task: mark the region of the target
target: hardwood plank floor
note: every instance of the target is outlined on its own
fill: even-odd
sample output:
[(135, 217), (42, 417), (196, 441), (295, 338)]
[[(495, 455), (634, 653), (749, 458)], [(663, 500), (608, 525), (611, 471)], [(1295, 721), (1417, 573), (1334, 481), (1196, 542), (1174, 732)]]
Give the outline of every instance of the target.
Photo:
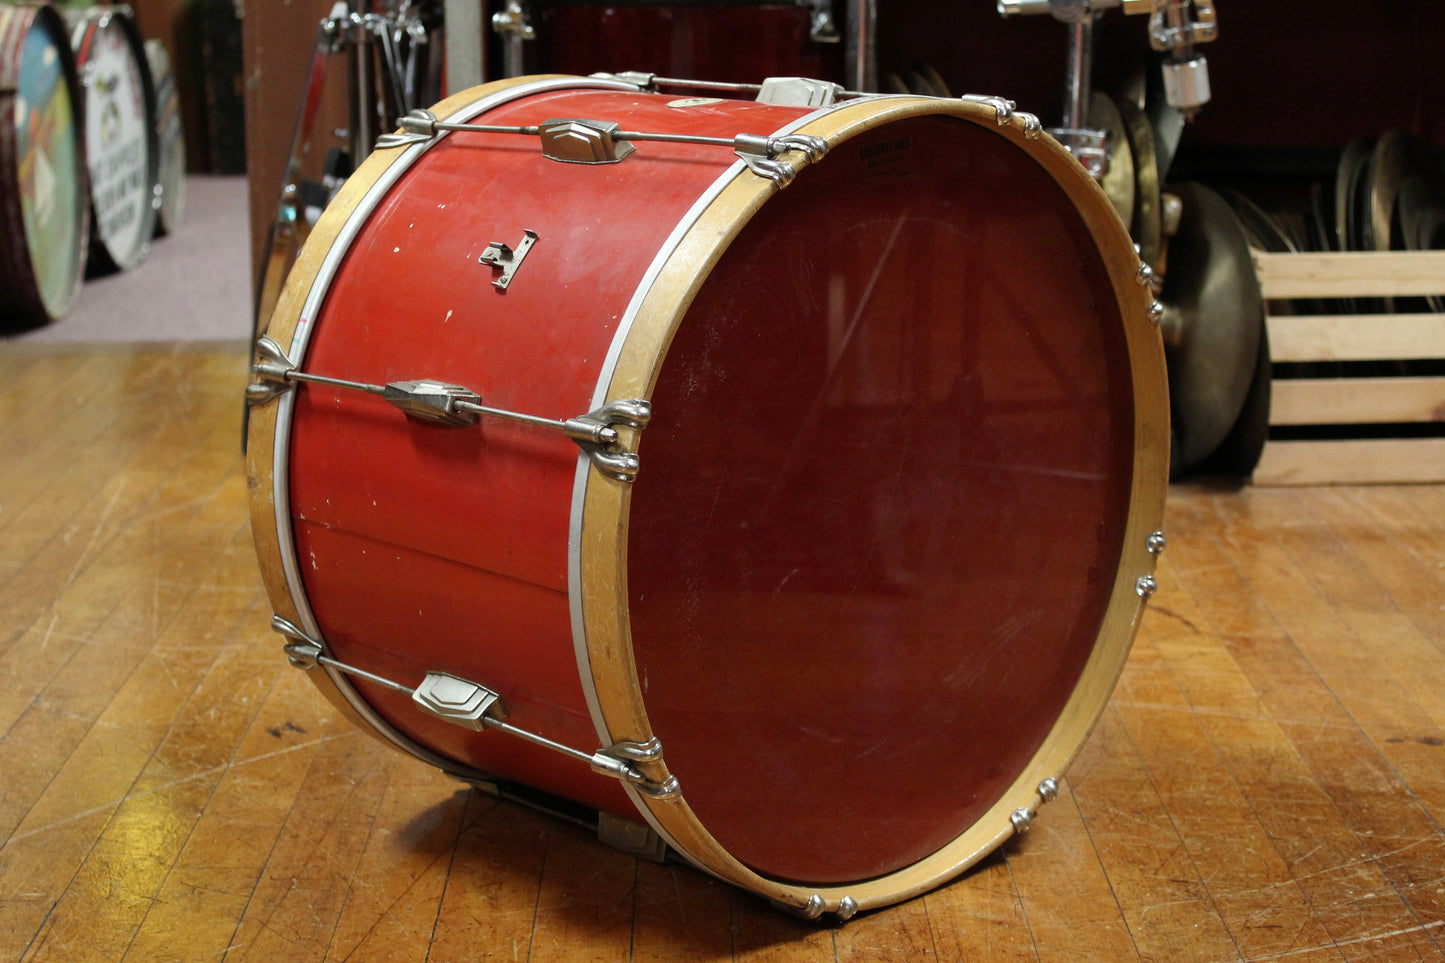
[(0, 960), (381, 960), (1224, 961), (1445, 960), (1445, 487), (1226, 490), (1197, 484), (1172, 489), (1160, 585), (1112, 703), (1035, 827), (950, 885), (899, 906), (820, 926), (794, 919), (682, 864), (651, 864), (610, 849), (579, 828), (472, 791), (369, 737), (342, 718), (280, 654), (250, 543), (238, 430), (246, 357), (240, 345), (64, 347), (0, 346), (0, 918)]

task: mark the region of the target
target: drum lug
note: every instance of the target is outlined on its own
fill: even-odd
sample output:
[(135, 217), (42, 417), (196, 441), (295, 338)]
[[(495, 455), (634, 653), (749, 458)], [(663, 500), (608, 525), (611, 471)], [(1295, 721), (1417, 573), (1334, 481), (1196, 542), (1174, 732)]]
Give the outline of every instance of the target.
[(430, 141), (437, 136), (437, 118), (434, 113), (424, 108), (417, 108), (410, 111), (398, 120), (400, 132), (381, 134), (374, 143), (377, 149), (392, 148)]
[(1043, 132), (1042, 124), (1037, 116), (1026, 112), (1016, 111), (1016, 102), (1000, 97), (969, 94), (958, 98), (965, 102), (991, 107), (995, 112), (995, 118), (999, 126), (1006, 126), (1017, 116), (1024, 129), (1024, 134), (1027, 139), (1037, 139)]
[(524, 236), (515, 249), (502, 242), (492, 241), (478, 259), (479, 262), (501, 270), (501, 275), (491, 282), (497, 289), (505, 291), (510, 284), (512, 278), (539, 237), (536, 232), (529, 229), (524, 229)]
[(560, 162), (593, 165), (619, 163), (636, 149), (630, 141), (617, 136), (620, 126), (617, 122), (574, 119), (549, 119), (538, 127), (545, 158)]
[(458, 404), (477, 405), (482, 400), (477, 393), (462, 386), (426, 379), (392, 382), (384, 386), (381, 397), (410, 417), (453, 427), (465, 427), (476, 425), (480, 419), (477, 413), (461, 408)]
[(837, 98), (844, 93), (844, 88), (836, 83), (801, 77), (769, 77), (764, 80), (756, 97), (756, 102), (770, 105), (806, 107), (831, 107)]

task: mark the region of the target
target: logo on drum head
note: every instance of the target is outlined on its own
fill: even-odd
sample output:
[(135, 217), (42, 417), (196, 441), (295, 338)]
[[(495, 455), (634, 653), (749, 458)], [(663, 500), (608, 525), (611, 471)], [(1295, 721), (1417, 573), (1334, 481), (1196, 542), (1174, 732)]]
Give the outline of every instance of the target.
[(697, 98), (687, 98), (671, 101), (666, 106), (670, 108), (675, 108), (679, 109), (693, 107), (708, 106), (725, 102), (719, 98), (695, 97)]

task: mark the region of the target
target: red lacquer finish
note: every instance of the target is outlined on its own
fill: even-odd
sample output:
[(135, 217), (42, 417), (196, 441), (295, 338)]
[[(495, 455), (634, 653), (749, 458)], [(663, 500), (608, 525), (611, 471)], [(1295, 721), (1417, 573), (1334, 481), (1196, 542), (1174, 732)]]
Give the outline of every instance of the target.
[(537, 39), (526, 44), (529, 70), (585, 74), (601, 71), (641, 70), (667, 77), (756, 84), (770, 76), (803, 76), (842, 82), (842, 43), (818, 43), (811, 38), (811, 12), (808, 6), (793, 4), (635, 4), (566, 2), (558, 4), (530, 4)]
[[(475, 428), (448, 428), (412, 421), (372, 396), (309, 384), (297, 394), (291, 449), (291, 500), (299, 565), (317, 621), (336, 658), (412, 685), (433, 668), (478, 681), (503, 694), (513, 724), (589, 752), (599, 747), (576, 670), (567, 597), (567, 541), (578, 447), (559, 433), (488, 419)], [(439, 142), (386, 194), (351, 245), (315, 321), (303, 367), (307, 372), (373, 384), (426, 376), (476, 389), (486, 405), (555, 419), (585, 414), (618, 320), (659, 248), (697, 198), (736, 158), (725, 148), (645, 143), (623, 164), (592, 166), (545, 161), (534, 137), (457, 132)], [(616, 784), (571, 761), (491, 733), (477, 734), (419, 713), (402, 696), (359, 682), (360, 689), (393, 725), (426, 747), (495, 775), (604, 808), (636, 815)], [(742, 129), (770, 133), (802, 112), (797, 109), (735, 104), (676, 110), (663, 97), (606, 91), (568, 90), (529, 96), (489, 111), (479, 123), (528, 126), (556, 116), (607, 118), (634, 128), (732, 137)], [(496, 271), (477, 260), (492, 240), (516, 246), (527, 229), (539, 238), (505, 293), (491, 286)]]
[(650, 719), (696, 815), (725, 849), (765, 876), (827, 883), (873, 878), (925, 858), (971, 825), (1019, 774), (1057, 719), (1094, 645), (1118, 567), (1132, 476), (1134, 416), (1129, 362), (1117, 300), (1095, 244), (1065, 193), (1016, 147), (973, 123), (924, 117), (892, 125), (848, 141), (766, 206), (728, 250), (695, 301), (668, 353), (653, 399), (658, 416), (642, 446), (647, 469), (633, 488), (629, 546), (632, 642)]

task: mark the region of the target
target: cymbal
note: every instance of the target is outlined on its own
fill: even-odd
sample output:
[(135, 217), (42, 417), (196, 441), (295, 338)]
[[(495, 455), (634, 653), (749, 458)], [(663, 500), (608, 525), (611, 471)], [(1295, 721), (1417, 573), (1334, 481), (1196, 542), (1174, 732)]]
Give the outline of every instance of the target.
[(1217, 449), (1238, 423), (1255, 380), (1264, 328), (1264, 303), (1244, 229), (1225, 198), (1203, 185), (1188, 183), (1170, 187), (1184, 205), (1179, 230), (1170, 243), (1170, 267), (1161, 297), (1167, 311), (1177, 315), (1179, 330), (1166, 350), (1175, 434), (1174, 469), (1184, 473), (1198, 466)]
[(1403, 182), (1412, 177), (1425, 175), (1433, 169), (1428, 149), (1407, 131), (1396, 129), (1387, 132), (1381, 137), (1372, 154), (1368, 165), (1369, 231), (1367, 238), (1373, 250), (1386, 251), (1403, 248), (1402, 239), (1393, 228), (1395, 208)]
[(1361, 137), (1349, 143), (1343, 151), (1336, 172), (1334, 200), (1334, 226), (1335, 250), (1342, 251), (1356, 250), (1357, 219), (1353, 202), (1375, 144), (1373, 138)]
[(1117, 104), (1122, 118), (1135, 171), (1135, 198), (1130, 232), (1139, 249), (1142, 260), (1156, 269), (1160, 269), (1163, 252), (1163, 238), (1161, 184), (1152, 125), (1143, 110), (1126, 100), (1119, 100)]
[(1101, 186), (1126, 226), (1132, 225), (1137, 187), (1134, 159), (1121, 111), (1112, 98), (1096, 91), (1091, 98), (1087, 125), (1093, 129), (1105, 131), (1108, 165)]

